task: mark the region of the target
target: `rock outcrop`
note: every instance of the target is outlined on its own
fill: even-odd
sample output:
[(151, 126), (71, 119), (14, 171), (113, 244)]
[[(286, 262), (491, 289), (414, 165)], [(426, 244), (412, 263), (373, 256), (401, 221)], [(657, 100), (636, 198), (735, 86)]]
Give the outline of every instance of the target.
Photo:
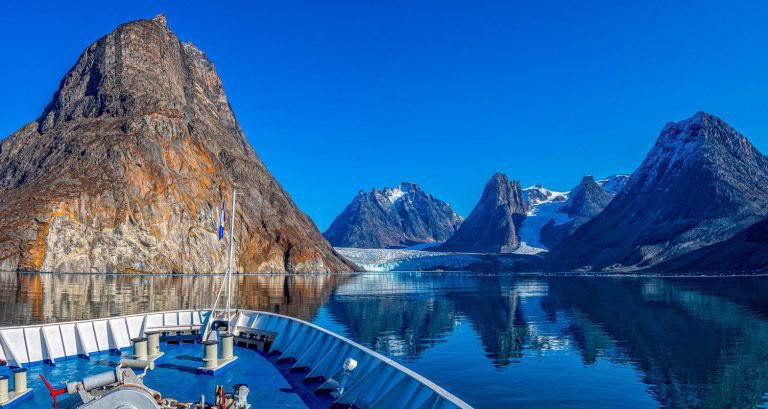
[(355, 270), (355, 266), (334, 252), (308, 217), (297, 208), (248, 143), (230, 107), (213, 64), (193, 44), (179, 42), (162, 15), (150, 20), (140, 20), (124, 24), (88, 47), (65, 76), (53, 98), (38, 119), (22, 127), (0, 143), (0, 267), (4, 270), (98, 272), (211, 273), (226, 271), (226, 240), (217, 240), (217, 222), (221, 204), (230, 200), (234, 182), (242, 193), (235, 218), (236, 270), (248, 272), (326, 272)]
[(599, 215), (582, 226), (559, 246), (555, 254), (556, 268), (620, 271), (651, 269), (658, 264), (727, 239), (768, 216), (768, 159), (755, 148), (747, 139), (719, 118), (699, 111), (690, 119), (679, 122), (671, 122), (664, 127), (656, 143), (641, 165), (631, 176), (626, 185)]
[(580, 183), (569, 192), (557, 192), (551, 191), (538, 184), (522, 190), (531, 208), (519, 229), (522, 244), (517, 253), (536, 254), (543, 253), (555, 247), (571, 234), (580, 226), (595, 217), (625, 185), (629, 175), (613, 175), (597, 181), (591, 176), (585, 176)]
[(670, 272), (738, 273), (765, 273), (768, 269), (768, 218), (743, 230), (727, 240), (707, 246), (655, 266), (659, 271)]
[(393, 188), (375, 189), (369, 192), (360, 191), (352, 201), (332, 223), (324, 234), (331, 244), (338, 247), (373, 248), (400, 248), (424, 243), (443, 242), (453, 235), (464, 220), (448, 204), (423, 191), (419, 186), (413, 183), (404, 182)]
[(453, 252), (486, 253), (509, 253), (515, 251), (521, 243), (517, 231), (528, 210), (528, 206), (518, 181), (510, 182), (507, 176), (501, 173), (496, 173), (487, 183), (480, 199), (470, 214), (455, 234), (442, 245), (429, 249), (434, 251)]

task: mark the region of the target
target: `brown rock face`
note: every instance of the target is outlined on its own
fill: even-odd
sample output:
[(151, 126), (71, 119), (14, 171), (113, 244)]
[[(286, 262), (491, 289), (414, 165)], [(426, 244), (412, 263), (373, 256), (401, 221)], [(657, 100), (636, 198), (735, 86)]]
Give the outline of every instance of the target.
[(230, 201), (233, 182), (239, 186), (238, 208), (235, 216), (236, 258), (233, 263), (243, 272), (329, 272), (354, 270), (355, 266), (336, 254), (307, 216), (301, 212), (269, 172), (248, 143), (233, 114), (216, 71), (205, 55), (190, 43), (181, 43), (166, 25), (163, 15), (150, 20), (139, 20), (122, 25), (87, 48), (65, 76), (53, 98), (40, 117), (0, 142), (0, 270), (103, 272), (208, 273), (226, 270), (226, 240), (217, 240), (217, 220), (222, 201)]

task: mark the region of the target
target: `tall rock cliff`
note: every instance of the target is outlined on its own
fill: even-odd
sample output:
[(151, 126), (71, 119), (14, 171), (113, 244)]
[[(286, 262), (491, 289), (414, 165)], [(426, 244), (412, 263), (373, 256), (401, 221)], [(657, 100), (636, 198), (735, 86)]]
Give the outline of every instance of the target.
[(501, 173), (496, 173), (487, 183), (480, 199), (470, 214), (455, 234), (441, 246), (430, 248), (430, 250), (440, 251), (486, 253), (510, 253), (517, 249), (520, 243), (517, 231), (528, 210), (528, 205), (518, 181), (510, 182), (507, 176)]
[(226, 267), (226, 240), (217, 240), (216, 226), (221, 203), (230, 199), (234, 182), (242, 194), (235, 218), (236, 269), (247, 272), (324, 272), (353, 270), (354, 266), (333, 251), (312, 222), (294, 203), (265, 167), (247, 141), (234, 116), (214, 66), (202, 52), (189, 43), (182, 43), (169, 29), (163, 15), (124, 24), (88, 47), (61, 81), (58, 91), (39, 117), (1, 142), (0, 148), (0, 269), (11, 270), (106, 272), (199, 273), (224, 272)]
[(393, 188), (375, 189), (367, 193), (360, 191), (352, 201), (333, 222), (324, 235), (334, 246), (341, 247), (374, 248), (393, 248), (410, 246), (422, 243), (443, 242), (455, 233), (463, 220), (448, 204), (423, 191), (419, 186), (413, 183), (404, 182)]
[(626, 186), (597, 217), (582, 226), (559, 246), (555, 256), (557, 268), (580, 268), (584, 269), (622, 271), (652, 268), (659, 263), (729, 238), (738, 232), (768, 216), (768, 159), (755, 148), (746, 138), (720, 119), (712, 115), (700, 112), (688, 120), (668, 123), (642, 164), (631, 176)]

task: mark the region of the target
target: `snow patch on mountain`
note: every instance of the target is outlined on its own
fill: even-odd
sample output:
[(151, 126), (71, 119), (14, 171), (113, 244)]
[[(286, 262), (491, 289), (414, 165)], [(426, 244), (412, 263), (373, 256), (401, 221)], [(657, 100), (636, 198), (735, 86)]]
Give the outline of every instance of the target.
[(531, 205), (531, 209), (519, 227), (518, 233), (521, 243), (520, 247), (513, 253), (518, 254), (537, 254), (543, 252), (549, 251), (548, 247), (541, 243), (541, 229), (553, 219), (556, 226), (569, 222), (571, 219), (568, 215), (559, 211), (565, 202), (551, 202), (551, 201)]
[(536, 185), (523, 189), (524, 198), (528, 201), (530, 208), (525, 218), (520, 225), (517, 233), (520, 239), (520, 247), (513, 253), (518, 254), (537, 254), (549, 251), (548, 247), (541, 243), (541, 231), (544, 226), (552, 220), (557, 225), (568, 223), (571, 219), (567, 214), (559, 212), (560, 209), (567, 200), (569, 192), (560, 192), (547, 189), (538, 183)]
[(522, 189), (524, 198), (532, 207), (543, 203), (560, 202), (566, 202), (569, 192), (558, 192), (547, 189), (540, 184), (535, 184), (535, 185)]
[(407, 187), (402, 184), (400, 184), (394, 188), (390, 189), (391, 188), (386, 188), (383, 193), (391, 203), (394, 203), (402, 198), (408, 191)]
[(629, 179), (630, 175), (624, 174), (616, 174), (600, 180), (595, 182), (600, 186), (606, 191), (612, 194), (616, 194), (625, 187)]

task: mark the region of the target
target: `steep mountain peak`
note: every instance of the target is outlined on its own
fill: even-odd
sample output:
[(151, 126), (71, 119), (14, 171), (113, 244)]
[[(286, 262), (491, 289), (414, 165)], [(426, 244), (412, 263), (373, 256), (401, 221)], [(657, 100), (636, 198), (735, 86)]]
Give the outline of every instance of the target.
[(423, 191), (421, 189), (417, 184), (410, 182), (402, 182), (393, 188), (384, 188), (381, 193), (392, 203), (402, 199), (403, 197), (407, 197), (419, 194)]
[(630, 177), (626, 185), (599, 215), (581, 227), (558, 248), (558, 258), (566, 263), (566, 268), (582, 267), (596, 269), (626, 270), (645, 268), (730, 237), (738, 231), (768, 215), (768, 160), (742, 135), (718, 117), (701, 112), (688, 119), (665, 125), (656, 142), (641, 165)]
[(168, 25), (165, 13), (159, 13), (150, 20), (161, 25), (166, 28), (168, 28)]
[(731, 153), (736, 155), (745, 154), (752, 156), (757, 155), (762, 156), (746, 138), (720, 118), (700, 111), (690, 118), (680, 121), (667, 123), (662, 130), (654, 146), (646, 158), (648, 165), (660, 165), (668, 169), (679, 164), (689, 166), (698, 166), (693, 160), (712, 160), (723, 154)]
[(529, 208), (522, 191), (519, 181), (509, 181), (508, 176), (500, 172), (493, 175), (486, 184), (480, 199), (469, 216), (454, 235), (444, 244), (433, 249), (443, 251), (495, 253), (509, 253), (517, 249), (519, 245), (519, 239), (517, 231)]
[(593, 176), (588, 175), (583, 177), (579, 184), (572, 190), (569, 201), (559, 210), (573, 218), (580, 217), (591, 218), (595, 216), (603, 210), (615, 195), (607, 191), (597, 183)]
[[(88, 47), (63, 79), (51, 102), (40, 116), (40, 132), (44, 132), (63, 122), (87, 118), (110, 117), (127, 117), (154, 113), (180, 116), (186, 126), (193, 126), (197, 115), (215, 115), (224, 126), (238, 132), (239, 128), (229, 105), (220, 79), (213, 65), (203, 53), (189, 43), (181, 43), (167, 25), (164, 15), (159, 15), (151, 20), (138, 20), (123, 24)], [(132, 130), (123, 128), (126, 134)]]
[(454, 233), (463, 220), (448, 204), (423, 191), (417, 184), (410, 182), (403, 182), (392, 188), (386, 187), (382, 189), (374, 188), (368, 193), (361, 190), (353, 200), (332, 223), (323, 235), (334, 245), (340, 247), (377, 248), (398, 247), (405, 247), (417, 244), (444, 241)]
[(169, 30), (164, 15), (125, 23), (87, 47), (61, 81), (58, 89), (38, 119), (0, 142), (0, 221), (0, 269), (37, 271), (218, 273), (225, 270), (227, 247), (216, 239), (215, 223), (222, 202), (230, 197), (232, 183), (237, 183), (243, 196), (236, 214), (236, 269), (248, 272), (317, 272), (348, 271), (356, 268), (333, 251), (309, 218), (301, 212), (259, 159), (237, 123), (214, 65), (197, 48), (183, 43)]

